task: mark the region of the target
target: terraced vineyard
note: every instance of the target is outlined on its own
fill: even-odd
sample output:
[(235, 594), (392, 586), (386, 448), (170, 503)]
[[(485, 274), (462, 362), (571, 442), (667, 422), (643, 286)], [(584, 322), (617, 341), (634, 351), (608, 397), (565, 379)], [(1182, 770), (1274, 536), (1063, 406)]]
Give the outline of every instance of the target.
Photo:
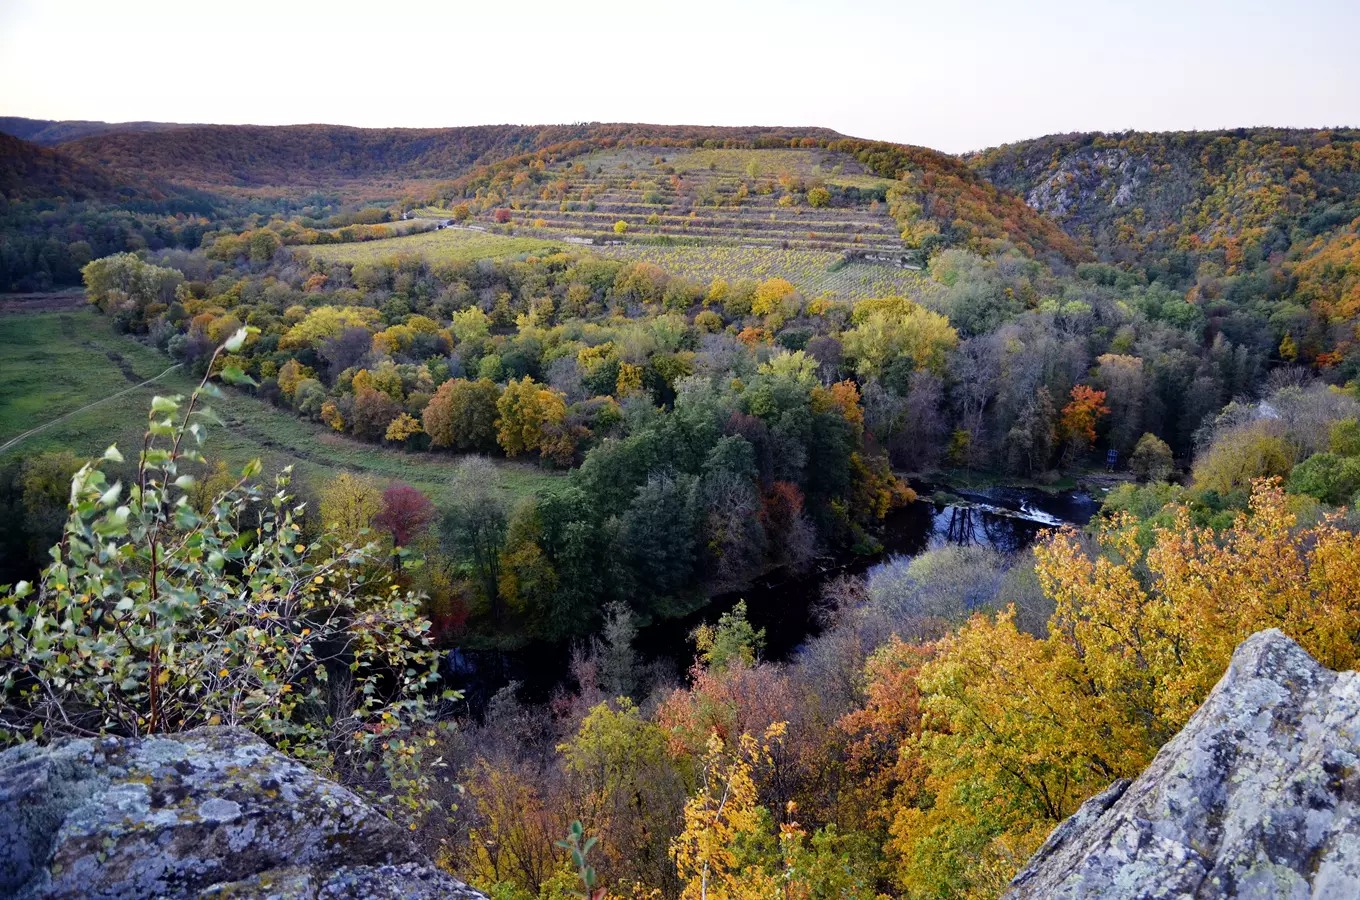
[[(549, 169), (538, 183), (523, 184), (506, 199), (513, 223), (539, 234), (590, 237), (614, 231), (617, 222), (626, 222), (625, 241), (666, 238), (685, 243), (717, 242), (742, 246), (821, 250), (835, 252), (857, 251), (907, 259), (883, 197), (891, 182), (871, 176), (850, 156), (819, 150), (669, 150), (659, 153), (636, 148), (596, 152), (569, 160)], [(487, 209), (481, 215), (494, 222), (495, 209)]]
[(682, 274), (702, 281), (719, 277), (764, 279), (776, 277), (787, 279), (809, 298), (830, 293), (845, 299), (894, 295), (921, 298), (934, 283), (920, 272), (894, 266), (861, 262), (846, 263), (841, 253), (819, 250), (706, 246), (684, 246), (664, 247), (633, 243), (622, 243), (594, 249), (601, 255), (642, 260), (656, 265), (668, 272)]
[[(533, 178), (517, 180), (504, 197), (490, 192), (465, 201), (471, 229), (447, 229), (431, 234), (314, 251), (330, 259), (358, 262), (403, 252), (428, 252), (442, 259), (534, 252), (547, 240), (585, 247), (607, 256), (646, 260), (672, 273), (697, 278), (785, 277), (810, 297), (829, 292), (847, 298), (892, 293), (917, 294), (923, 284), (916, 257), (903, 246), (887, 207), (886, 192), (891, 182), (868, 173), (852, 156), (819, 149), (734, 150), (630, 148), (594, 152), (558, 163)], [(460, 200), (413, 211), (412, 217), (450, 221)]]

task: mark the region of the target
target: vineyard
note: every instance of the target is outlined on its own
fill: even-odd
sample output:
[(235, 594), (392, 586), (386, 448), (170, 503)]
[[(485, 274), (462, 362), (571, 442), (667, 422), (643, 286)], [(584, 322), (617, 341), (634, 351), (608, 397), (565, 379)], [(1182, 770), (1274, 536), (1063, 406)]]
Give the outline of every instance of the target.
[[(474, 213), (489, 223), (511, 224), (539, 235), (585, 238), (617, 234), (625, 241), (667, 240), (688, 244), (720, 243), (739, 246), (868, 253), (908, 260), (884, 199), (891, 182), (870, 175), (850, 156), (822, 150), (669, 150), (659, 154), (637, 148), (599, 151), (556, 164), (537, 179), (524, 179), (504, 196), (481, 196)], [(446, 210), (427, 210), (426, 214), (447, 215)]]
[(416, 222), (463, 223), (455, 227), (361, 244), (316, 246), (308, 251), (324, 259), (352, 263), (411, 254), (449, 263), (584, 247), (609, 257), (649, 261), (670, 273), (699, 279), (785, 277), (809, 297), (829, 293), (847, 298), (891, 294), (919, 295), (926, 281), (917, 271), (920, 260), (903, 246), (885, 200), (891, 182), (868, 173), (852, 156), (819, 149), (710, 150), (623, 148), (595, 152), (558, 162), (532, 177), (518, 177), (501, 192), (481, 190), (475, 198), (455, 199), (410, 211)]
[(845, 299), (881, 296), (922, 297), (933, 282), (922, 273), (893, 266), (860, 262), (846, 262), (841, 254), (828, 251), (709, 246), (659, 247), (633, 243), (624, 243), (595, 249), (600, 255), (644, 261), (655, 265), (672, 274), (680, 274), (703, 281), (718, 277), (758, 279), (785, 278), (809, 298), (829, 293)]

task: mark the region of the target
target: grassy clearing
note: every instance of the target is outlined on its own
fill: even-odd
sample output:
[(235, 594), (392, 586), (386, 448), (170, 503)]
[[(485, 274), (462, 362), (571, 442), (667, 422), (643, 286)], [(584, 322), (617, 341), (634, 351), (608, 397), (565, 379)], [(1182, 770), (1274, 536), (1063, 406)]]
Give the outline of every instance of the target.
[[(70, 312), (31, 313), (0, 316), (0, 442), (130, 387), (165, 370), (172, 362), (158, 351), (112, 331), (108, 321), (91, 308)], [(261, 458), (267, 475), (292, 464), (300, 479), (316, 487), (340, 469), (409, 482), (441, 503), (457, 456), (437, 453), (406, 453), (357, 442), (228, 388), (226, 398), (212, 404), (227, 427), (212, 429), (206, 449), (210, 459), (224, 461), (236, 469), (252, 458)], [(128, 457), (140, 444), (152, 395), (189, 392), (197, 382), (177, 370), (160, 381), (84, 411), (25, 440), (6, 454), (27, 455), (44, 450), (68, 449), (80, 456), (94, 456), (116, 441)], [(514, 498), (556, 490), (563, 482), (562, 477), (531, 464), (499, 460), (503, 489)]]
[(433, 263), (461, 263), (483, 258), (507, 257), (521, 254), (555, 252), (562, 249), (562, 245), (555, 241), (529, 237), (509, 237), (465, 229), (447, 228), (438, 231), (359, 243), (310, 246), (304, 249), (320, 259), (350, 263), (375, 262), (394, 256), (407, 255), (423, 256)]

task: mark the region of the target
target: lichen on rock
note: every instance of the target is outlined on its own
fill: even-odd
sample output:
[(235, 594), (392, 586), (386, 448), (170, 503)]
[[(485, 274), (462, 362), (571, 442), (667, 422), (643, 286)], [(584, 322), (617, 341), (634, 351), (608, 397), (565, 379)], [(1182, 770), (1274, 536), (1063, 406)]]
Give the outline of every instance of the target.
[(1328, 671), (1277, 629), (1253, 635), (1237, 649), (1228, 670), (1192, 718), (1136, 780), (1117, 782), (1059, 825), (1005, 894), (1011, 900), (1058, 900), (1062, 898), (1271, 898), (1360, 898), (1360, 673)]
[(246, 730), (231, 728), (205, 728), (179, 735), (131, 739), (74, 740), (48, 747), (28, 743), (0, 753), (0, 896), (37, 900), (64, 898), (366, 898), (370, 897), (477, 898), (482, 896), (432, 865), (411, 846), (406, 834), (356, 795), (276, 751)]

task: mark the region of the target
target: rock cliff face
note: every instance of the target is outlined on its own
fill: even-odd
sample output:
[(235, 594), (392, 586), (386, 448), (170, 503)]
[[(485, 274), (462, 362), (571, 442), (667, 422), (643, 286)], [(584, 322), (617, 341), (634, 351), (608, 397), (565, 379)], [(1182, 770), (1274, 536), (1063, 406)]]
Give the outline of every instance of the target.
[(485, 897), (441, 871), (415, 851), (404, 832), (349, 791), (275, 751), (246, 730), (209, 727), (181, 735), (139, 739), (80, 740), (49, 747), (25, 744), (0, 754), (0, 896), (34, 900), (65, 898), (275, 898), (289, 900), (304, 898), (395, 898), (472, 900)]
[(1058, 827), (1010, 887), (1009, 900), (1073, 898), (1337, 898), (1360, 898), (1360, 673), (1327, 671), (1280, 631), (1272, 630), (1253, 635), (1238, 648), (1226, 674), (1182, 731), (1162, 749), (1137, 780), (1117, 782)]

